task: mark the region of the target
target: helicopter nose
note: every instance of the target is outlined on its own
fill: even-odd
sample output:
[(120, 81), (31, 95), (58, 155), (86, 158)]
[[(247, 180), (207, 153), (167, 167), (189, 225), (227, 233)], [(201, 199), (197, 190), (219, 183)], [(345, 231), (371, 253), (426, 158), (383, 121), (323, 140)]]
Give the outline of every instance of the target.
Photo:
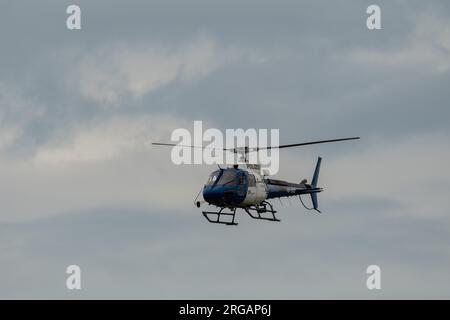
[(216, 188), (206, 187), (203, 191), (203, 196), (204, 200), (210, 203), (215, 203), (219, 201), (219, 200), (223, 198), (223, 190), (220, 189), (222, 188)]
[(212, 187), (206, 187), (203, 191), (203, 197), (208, 203), (219, 204), (230, 203), (232, 202), (235, 195), (235, 190), (232, 188), (226, 188), (219, 186), (214, 186)]

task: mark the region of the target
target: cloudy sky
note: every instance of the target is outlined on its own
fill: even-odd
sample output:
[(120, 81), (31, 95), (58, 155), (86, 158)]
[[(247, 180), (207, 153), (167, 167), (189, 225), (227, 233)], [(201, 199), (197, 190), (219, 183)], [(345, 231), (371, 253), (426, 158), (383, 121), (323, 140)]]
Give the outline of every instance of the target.
[[(450, 151), (448, 145), (450, 134), (450, 4), (446, 1), (220, 1), (76, 1), (82, 11), (82, 30), (66, 30), (66, 9), (73, 1), (1, 1), (0, 21), (0, 298), (292, 298), (450, 298)], [(192, 128), (194, 120), (202, 120), (210, 128), (280, 128), (280, 143), (360, 135), (361, 141), (281, 151), (279, 178), (294, 181), (310, 179), (317, 155), (323, 156), (320, 184), (326, 189), (318, 198), (323, 215), (310, 214), (296, 201), (274, 202), (282, 223), (256, 222), (240, 212), (237, 228), (208, 224), (192, 202), (213, 166), (173, 166), (169, 149), (151, 147), (151, 141), (168, 141), (174, 128)], [(68, 291), (65, 286), (67, 265), (78, 264), (82, 271), (82, 291)], [(366, 28), (366, 6), (375, 3), (381, 6), (382, 30), (370, 31)], [(377, 263), (382, 270), (382, 290), (369, 291), (366, 287), (366, 267)]]

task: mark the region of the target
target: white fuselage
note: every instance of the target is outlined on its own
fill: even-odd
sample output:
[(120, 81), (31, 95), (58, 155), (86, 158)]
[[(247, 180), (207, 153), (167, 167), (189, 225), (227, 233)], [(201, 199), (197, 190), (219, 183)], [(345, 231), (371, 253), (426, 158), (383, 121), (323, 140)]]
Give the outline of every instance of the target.
[[(267, 188), (265, 183), (258, 169), (247, 168), (249, 177), (247, 193), (245, 199), (241, 204), (247, 206), (254, 205), (258, 205), (262, 202), (267, 198)], [(255, 179), (254, 184), (252, 181), (252, 175)]]

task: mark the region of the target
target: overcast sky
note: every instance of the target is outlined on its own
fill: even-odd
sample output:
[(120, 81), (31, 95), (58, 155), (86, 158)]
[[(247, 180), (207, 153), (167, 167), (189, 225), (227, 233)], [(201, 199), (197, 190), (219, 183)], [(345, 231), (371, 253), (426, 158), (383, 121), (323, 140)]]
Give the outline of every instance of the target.
[[(66, 9), (73, 1), (1, 1), (0, 21), (0, 298), (433, 298), (450, 298), (450, 152), (449, 147), (450, 129), (450, 4), (446, 1), (197, 1), (76, 1), (82, 11), (82, 30), (66, 30)], [(361, 135), (361, 141), (308, 147), (281, 151), (279, 178), (294, 181), (311, 177), (317, 156), (323, 156), (320, 184), (326, 190), (318, 196), (323, 215), (306, 212), (298, 201), (273, 201), (282, 222), (251, 221), (246, 214), (239, 212), (237, 228), (208, 224), (192, 202), (214, 166), (174, 166), (170, 160), (170, 149), (150, 147), (150, 141), (168, 141), (174, 128), (192, 128), (194, 120), (202, 120), (210, 128), (280, 128), (280, 143)], [(82, 291), (68, 291), (65, 287), (67, 265), (78, 264), (82, 271)], [(373, 263), (382, 267), (382, 290), (369, 291), (366, 287), (366, 268)], [(381, 6), (382, 30), (370, 31), (366, 28), (366, 6), (375, 3)]]

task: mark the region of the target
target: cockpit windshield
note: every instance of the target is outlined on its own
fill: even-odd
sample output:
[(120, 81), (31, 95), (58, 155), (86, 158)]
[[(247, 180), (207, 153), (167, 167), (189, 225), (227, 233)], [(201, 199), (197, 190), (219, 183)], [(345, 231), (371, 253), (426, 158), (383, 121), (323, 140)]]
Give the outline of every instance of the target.
[(237, 179), (237, 172), (233, 170), (224, 170), (221, 174), (221, 170), (217, 170), (210, 174), (210, 175), (206, 184), (207, 185), (215, 185), (213, 184), (221, 185), (225, 185), (236, 186), (238, 182)]
[(220, 170), (217, 170), (210, 174), (210, 175), (206, 184), (207, 185), (213, 185), (217, 180), (220, 174)]
[(217, 183), (217, 185), (237, 185), (236, 176), (236, 172), (232, 170), (225, 170)]

